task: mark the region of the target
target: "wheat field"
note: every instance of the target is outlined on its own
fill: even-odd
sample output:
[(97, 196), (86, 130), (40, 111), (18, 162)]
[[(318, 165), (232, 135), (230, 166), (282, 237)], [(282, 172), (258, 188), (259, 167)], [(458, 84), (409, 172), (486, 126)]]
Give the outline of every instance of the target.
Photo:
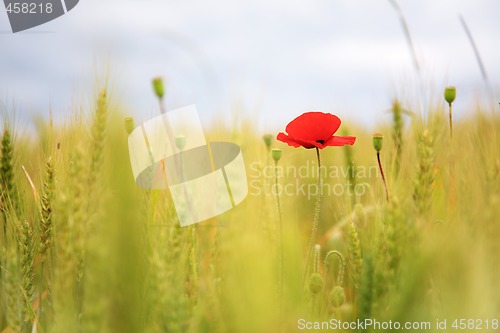
[[(347, 118), (340, 130), (358, 138), (354, 146), (331, 147), (321, 150), (323, 193), (318, 211), (318, 236), (307, 264), (309, 239), (315, 215), (317, 164), (314, 149), (293, 148), (275, 140), (276, 133), (260, 133), (254, 121), (245, 119), (234, 122), (234, 126), (216, 125), (206, 130), (207, 141), (229, 141), (240, 145), (246, 167), (249, 192), (244, 202), (228, 212), (201, 223), (181, 228), (168, 190), (144, 190), (135, 184), (130, 165), (124, 121), (127, 111), (103, 87), (88, 106), (77, 105), (66, 119), (38, 121), (34, 136), (18, 132), (10, 109), (5, 105), (1, 145), (0, 332), (85, 332), (202, 332), (389, 331), (414, 332), (499, 331), (500, 307), (500, 134), (500, 116), (493, 106), (477, 106), (453, 124), (453, 138), (449, 138), (448, 105), (440, 99), (421, 107), (402, 96), (395, 100), (386, 122), (376, 125), (376, 132), (385, 135), (380, 155), (389, 191), (387, 201), (370, 132)], [(373, 324), (362, 328), (341, 324), (367, 320)], [(272, 148), (281, 149), (281, 158), (275, 163)], [(390, 321), (403, 326), (383, 327)]]

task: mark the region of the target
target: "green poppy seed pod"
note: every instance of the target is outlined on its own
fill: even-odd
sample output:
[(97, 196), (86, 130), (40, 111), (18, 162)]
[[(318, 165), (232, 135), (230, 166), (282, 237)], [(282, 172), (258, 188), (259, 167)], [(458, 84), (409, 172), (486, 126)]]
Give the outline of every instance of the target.
[(184, 148), (186, 144), (186, 137), (182, 135), (180, 135), (175, 137), (175, 143), (177, 148), (182, 151)]
[(272, 143), (273, 136), (270, 134), (265, 134), (263, 137), (264, 142), (267, 148), (270, 149), (270, 147)]
[(134, 118), (132, 117), (126, 117), (124, 120), (125, 128), (128, 134), (131, 134), (135, 127)]
[(446, 100), (448, 104), (450, 104), (455, 100), (456, 96), (456, 87), (454, 86), (449, 86), (445, 88), (444, 94), (445, 100)]
[(312, 294), (317, 294), (322, 291), (324, 286), (324, 282), (322, 276), (318, 273), (314, 273), (310, 276), (309, 283), (309, 289)]
[(383, 135), (379, 133), (373, 135), (373, 146), (374, 148), (377, 152), (381, 151), (382, 147), (383, 139)]
[(272, 157), (275, 162), (278, 162), (281, 158), (282, 154), (282, 150), (280, 149), (272, 149)]
[(156, 95), (159, 99), (162, 99), (164, 96), (165, 92), (163, 80), (161, 77), (156, 77), (158, 78), (154, 78), (152, 81), (153, 88)]
[(345, 294), (344, 289), (340, 286), (335, 286), (330, 294), (330, 300), (331, 304), (335, 307), (339, 307), (344, 303), (345, 299)]

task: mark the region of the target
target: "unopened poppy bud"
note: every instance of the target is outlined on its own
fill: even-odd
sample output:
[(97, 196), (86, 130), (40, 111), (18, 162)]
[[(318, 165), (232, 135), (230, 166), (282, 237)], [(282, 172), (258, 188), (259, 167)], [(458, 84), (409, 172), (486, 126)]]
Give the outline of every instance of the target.
[(267, 148), (270, 149), (270, 147), (272, 143), (273, 136), (270, 134), (265, 134), (263, 137), (264, 142)]
[(134, 118), (132, 117), (126, 117), (124, 120), (125, 128), (128, 134), (131, 134), (135, 127)]
[(446, 100), (448, 104), (450, 104), (455, 100), (456, 96), (456, 87), (454, 86), (449, 86), (445, 88), (444, 94), (445, 100)]
[(282, 154), (282, 150), (280, 149), (272, 149), (272, 157), (275, 162), (278, 162), (281, 158)]
[(373, 135), (373, 145), (374, 149), (378, 152), (381, 151), (382, 147), (383, 139), (383, 135), (378, 133)]
[(323, 290), (324, 282), (322, 276), (318, 273), (314, 273), (310, 276), (309, 283), (309, 289), (312, 294), (317, 294)]
[(164, 96), (165, 92), (163, 80), (161, 77), (156, 77), (158, 78), (154, 78), (152, 81), (153, 88), (156, 95), (159, 99), (162, 99)]
[(331, 293), (330, 294), (330, 300), (331, 304), (335, 307), (339, 307), (344, 303), (345, 299), (345, 294), (344, 289), (340, 286), (335, 286)]
[(186, 144), (186, 137), (182, 135), (180, 135), (175, 137), (175, 142), (176, 146), (179, 150), (183, 150)]

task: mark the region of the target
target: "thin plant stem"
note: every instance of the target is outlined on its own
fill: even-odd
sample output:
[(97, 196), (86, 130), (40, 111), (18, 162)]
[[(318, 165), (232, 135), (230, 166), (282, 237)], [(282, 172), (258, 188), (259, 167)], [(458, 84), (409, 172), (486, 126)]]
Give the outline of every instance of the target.
[[(312, 273), (315, 274), (319, 274), (320, 261), (321, 255), (321, 248), (320, 244), (315, 244), (313, 250), (313, 266)], [(316, 311), (318, 311), (318, 316), (319, 314), (319, 300), (320, 298), (318, 293), (313, 293), (313, 297), (311, 301), (311, 316), (315, 316), (316, 315)]]
[(166, 106), (163, 98), (159, 98), (159, 102), (160, 112), (161, 114), (165, 114), (166, 112)]
[(385, 189), (386, 195), (386, 199), (388, 203), (389, 201), (389, 195), (387, 186), (385, 177), (382, 166), (380, 158), (380, 152), (377, 151), (377, 159), (379, 167), (380, 172), (381, 174)]
[(322, 193), (322, 185), (321, 168), (321, 164), (320, 153), (318, 148), (316, 148), (316, 152), (318, 164), (318, 180), (317, 184), (318, 190), (318, 194), (316, 198), (315, 209), (310, 241), (309, 240), (308, 253), (306, 263), (303, 276), (303, 287), (305, 288), (308, 271), (310, 262), (312, 258), (313, 250), (317, 235), (319, 223), (321, 205)]
[(283, 226), (280, 200), (278, 190), (278, 161), (275, 161), (275, 191), (277, 206), (279, 222), (279, 250), (278, 254), (279, 258), (278, 277), (278, 293), (279, 311), (279, 315), (281, 319), (282, 314), (283, 302), (283, 298), (284, 266), (284, 262), (283, 239)]
[(449, 209), (454, 221), (457, 219), (456, 214), (457, 198), (457, 194), (455, 170), (455, 164), (454, 149), (452, 143), (452, 103), (449, 103), (450, 131), (450, 146), (449, 153), (450, 183), (449, 190), (450, 188), (449, 203)]
[[(160, 114), (162, 114), (162, 115), (166, 113), (166, 107), (164, 101), (165, 100), (161, 97), (158, 98), (158, 99), (160, 110)], [(165, 161), (163, 160), (162, 159), (161, 164), (163, 174), (163, 178), (165, 183), (165, 187), (168, 188), (167, 178), (165, 165)], [(172, 135), (169, 127), (167, 127), (167, 133), (170, 137), (171, 140), (173, 135)], [(154, 164), (154, 158), (152, 158), (152, 164)]]
[(44, 312), (43, 303), (43, 299), (44, 279), (44, 267), (45, 262), (43, 260), (40, 265), (40, 275), (39, 288), (40, 286), (39, 295), (39, 316), (43, 316), (43, 310)]
[(491, 94), (491, 90), (488, 76), (483, 62), (477, 46), (470, 30), (469, 29), (467, 24), (465, 20), (461, 14), (459, 17), (462, 26), (468, 38), (475, 55), (481, 74), (485, 84), (490, 92)]
[(396, 12), (400, 20), (401, 26), (408, 44), (409, 49), (413, 60), (414, 66), (418, 74), (420, 74), (420, 68), (418, 60), (415, 49), (410, 32), (408, 26), (407, 22), (405, 18), (401, 9), (396, 1), (397, 0), (389, 0), (390, 3)]
[(452, 119), (452, 103), (449, 103), (449, 119), (450, 135), (450, 139), (452, 139), (453, 126)]
[(345, 269), (344, 259), (342, 255), (339, 251), (334, 250), (327, 253), (324, 260), (325, 267), (328, 267), (329, 261), (330, 256), (335, 255), (339, 258), (340, 264), (339, 271), (337, 276), (337, 280), (336, 282), (338, 286), (342, 286), (343, 284)]

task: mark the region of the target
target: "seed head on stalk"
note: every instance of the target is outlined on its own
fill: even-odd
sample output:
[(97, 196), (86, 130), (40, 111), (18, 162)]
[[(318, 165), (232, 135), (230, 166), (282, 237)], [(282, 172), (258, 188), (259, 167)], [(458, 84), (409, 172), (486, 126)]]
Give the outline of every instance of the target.
[(128, 134), (131, 134), (135, 127), (134, 118), (132, 117), (126, 117), (124, 120), (125, 129)]
[(272, 149), (272, 157), (276, 164), (277, 164), (280, 159), (281, 159), (282, 154), (282, 150), (280, 149)]
[(319, 271), (319, 267), (321, 252), (321, 248), (319, 244), (314, 245), (314, 255), (313, 272), (310, 277), (309, 280), (309, 289), (312, 294), (315, 295), (322, 291), (324, 287), (324, 280)]
[(273, 136), (270, 134), (266, 134), (262, 137), (268, 151), (271, 150), (272, 140), (273, 142)]
[(324, 264), (327, 269), (330, 264), (329, 258), (333, 255), (336, 255), (339, 259), (340, 263), (336, 283), (329, 296), (331, 305), (337, 308), (343, 304), (345, 300), (345, 292), (343, 288), (343, 284), (345, 269), (344, 258), (342, 254), (338, 251), (329, 251), (325, 257)]
[(373, 146), (376, 151), (378, 164), (384, 185), (386, 194), (386, 200), (389, 201), (389, 197), (388, 190), (381, 162), (380, 157), (380, 151), (382, 150), (383, 140), (383, 135), (379, 133), (377, 133), (373, 135)]
[(152, 80), (152, 83), (155, 94), (160, 100), (163, 99), (163, 98), (165, 94), (165, 90), (164, 86), (163, 79), (162, 77), (157, 77)]

